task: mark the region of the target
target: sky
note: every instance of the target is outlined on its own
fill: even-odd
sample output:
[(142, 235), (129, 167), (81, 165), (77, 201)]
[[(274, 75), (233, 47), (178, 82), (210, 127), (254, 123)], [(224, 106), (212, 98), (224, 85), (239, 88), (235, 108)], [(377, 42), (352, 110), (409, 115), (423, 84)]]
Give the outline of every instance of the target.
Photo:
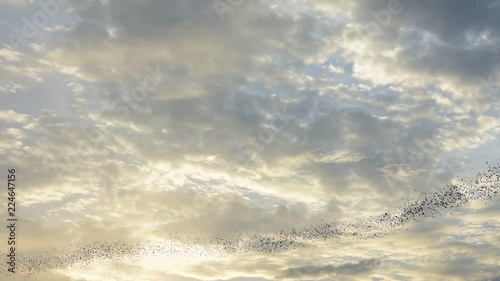
[[(500, 281), (500, 198), (472, 201), (434, 216), (410, 220), (400, 229), (363, 238), (345, 234), (325, 239), (304, 239), (305, 244), (275, 253), (256, 251), (223, 251), (207, 242), (214, 237), (246, 237), (236, 241), (240, 248), (253, 235), (273, 235), (333, 221), (346, 223), (371, 220), (461, 179), (470, 180), (499, 160), (500, 132), (500, 1), (324, 0), (0, 0), (0, 179), (5, 187), (8, 169), (16, 168), (17, 273), (8, 273), (5, 261), (0, 270), (1, 280), (60, 281), (136, 280), (200, 281), (345, 280), (459, 280)], [(129, 253), (108, 258), (65, 258), (74, 248), (77, 253), (105, 241)], [(4, 258), (8, 251), (6, 227), (1, 227), (0, 252)], [(0, 198), (3, 225), (6, 221), (7, 191)], [(160, 250), (129, 250), (141, 242)]]

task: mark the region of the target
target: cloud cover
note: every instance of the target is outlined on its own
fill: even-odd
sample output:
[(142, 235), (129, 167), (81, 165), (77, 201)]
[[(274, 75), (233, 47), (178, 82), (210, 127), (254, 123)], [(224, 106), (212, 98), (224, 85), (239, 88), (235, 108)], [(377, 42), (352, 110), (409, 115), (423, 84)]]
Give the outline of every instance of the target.
[[(45, 11), (37, 2), (2, 1), (0, 49), (0, 150), (2, 167), (19, 167), (21, 174), (20, 216), (27, 220), (24, 242), (29, 251), (53, 246), (52, 233), (58, 233), (64, 242), (89, 242), (105, 238), (133, 241), (144, 239), (165, 239), (185, 230), (195, 237), (246, 231), (274, 232), (318, 223), (329, 219), (352, 220), (389, 210), (417, 192), (429, 192), (459, 176), (473, 176), (469, 168), (482, 169), (485, 161), (495, 161), (499, 130), (499, 43), (498, 1), (369, 1), (243, 1), (227, 6), (222, 19), (211, 1), (60, 1), (59, 10), (32, 36), (23, 35), (24, 18), (33, 23), (36, 12)], [(382, 260), (381, 266), (366, 274), (373, 280), (428, 280), (433, 278), (492, 279), (498, 266), (499, 243), (496, 238), (498, 206), (498, 200), (490, 206), (474, 206), (482, 211), (457, 218), (443, 218), (410, 227), (409, 232), (363, 245), (336, 241), (312, 254), (306, 249), (276, 257), (245, 257), (238, 266), (229, 266), (237, 258), (183, 262), (174, 257), (163, 257), (170, 266), (129, 266), (131, 277), (158, 278), (164, 273), (202, 280), (225, 280), (245, 276), (272, 279), (288, 268), (305, 268), (322, 264), (344, 264), (347, 258)], [(63, 271), (69, 280), (110, 280), (99, 275), (121, 276), (111, 261), (98, 267)], [(451, 253), (474, 260), (476, 267), (461, 267), (467, 260), (445, 258)], [(23, 44), (12, 44), (11, 31), (24, 37)], [(491, 245), (489, 255), (480, 255), (481, 242)], [(420, 239), (418, 253), (408, 243)], [(422, 233), (440, 238), (419, 238)], [(147, 81), (159, 80), (155, 88)], [(370, 250), (363, 249), (372, 243), (377, 246)], [(315, 262), (327, 258), (338, 262)], [(438, 252), (432, 243), (443, 245)], [(469, 246), (460, 248), (452, 241)]]

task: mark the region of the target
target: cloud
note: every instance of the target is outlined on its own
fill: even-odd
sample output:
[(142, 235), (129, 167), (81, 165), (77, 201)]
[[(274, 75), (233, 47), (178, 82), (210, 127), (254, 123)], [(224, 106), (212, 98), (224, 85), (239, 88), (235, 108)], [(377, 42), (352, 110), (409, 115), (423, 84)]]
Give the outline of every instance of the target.
[[(70, 1), (32, 38), (20, 48), (11, 47), (6, 33), (23, 27), (23, 17), (31, 18), (40, 8), (37, 1), (2, 0), (1, 23), (5, 31), (0, 39), (0, 166), (20, 168), (22, 193), (18, 200), (29, 231), (23, 239), (29, 253), (39, 245), (52, 246), (45, 224), (82, 234), (74, 237), (62, 234), (60, 241), (92, 241), (107, 233), (120, 240), (165, 239), (185, 229), (194, 237), (233, 234), (235, 230), (266, 233), (322, 223), (326, 219), (353, 220), (366, 218), (401, 204), (417, 192), (430, 192), (460, 176), (468, 177), (484, 167), (484, 160), (493, 158), (500, 134), (498, 84), (500, 75), (498, 1), (400, 1), (401, 12), (388, 14), (388, 1), (275, 0), (265, 1), (243, 1), (220, 18), (211, 1), (181, 0), (128, 0)], [(173, 278), (226, 279), (257, 275), (266, 280), (311, 261), (310, 274), (347, 276), (379, 265), (366, 257), (382, 255), (393, 267), (378, 267), (372, 278), (430, 280), (469, 278), (475, 268), (460, 265), (473, 260), (483, 271), (482, 280), (495, 276), (487, 269), (499, 244), (494, 238), (499, 223), (490, 220), (498, 211), (498, 203), (490, 207), (472, 206), (482, 212), (465, 215), (454, 221), (447, 217), (408, 226), (410, 233), (401, 233), (388, 240), (369, 241), (354, 245), (349, 241), (333, 241), (330, 247), (273, 257), (251, 256), (234, 270), (236, 258), (225, 261), (183, 261), (164, 256), (172, 266), (154, 268), (167, 276), (145, 275), (137, 268), (131, 269), (129, 279)], [(131, 95), (153, 69), (165, 73), (159, 84), (137, 100)], [(65, 269), (69, 277), (93, 279), (109, 270), (123, 277), (114, 265), (106, 264), (96, 272)], [(481, 257), (481, 240), (491, 244), (491, 251)], [(442, 255), (447, 251), (460, 251), (453, 260)], [(453, 266), (462, 266), (461, 276), (453, 275)], [(366, 28), (381, 27), (370, 37)], [(41, 232), (44, 239), (28, 234)], [(345, 264), (354, 257), (361, 262)], [(190, 267), (198, 262), (206, 267)]]
[(6, 111), (0, 111), (0, 120), (2, 120), (8, 122), (26, 123), (29, 118), (29, 116), (25, 114), (20, 114), (14, 111), (10, 110)]
[(293, 278), (308, 277), (328, 275), (334, 274), (341, 275), (356, 275), (366, 273), (371, 271), (381, 265), (381, 261), (378, 259), (365, 259), (367, 260), (362, 260), (356, 263), (349, 263), (343, 264), (336, 266), (332, 265), (318, 266), (309, 266), (293, 268), (290, 268), (284, 271), (282, 275), (283, 278)]

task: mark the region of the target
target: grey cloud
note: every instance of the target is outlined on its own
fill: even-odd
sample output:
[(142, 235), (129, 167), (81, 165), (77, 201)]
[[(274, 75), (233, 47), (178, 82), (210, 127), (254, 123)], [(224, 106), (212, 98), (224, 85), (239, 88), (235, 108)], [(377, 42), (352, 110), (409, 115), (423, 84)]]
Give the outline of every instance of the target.
[(401, 12), (391, 16), (389, 25), (393, 26), (408, 25), (412, 25), (418, 29), (429, 31), (434, 33), (447, 42), (462, 42), (465, 38), (464, 32), (470, 30), (479, 31), (487, 27), (498, 36), (498, 28), (499, 22), (495, 20), (498, 8), (493, 6), (494, 0), (482, 1), (481, 3), (466, 1), (459, 1), (447, 0), (438, 2), (430, 0), (416, 2), (409, 0), (401, 0), (395, 1), (381, 0), (367, 2), (357, 2), (354, 8), (354, 16), (361, 22), (377, 21), (377, 14), (381, 15), (380, 21), (385, 20), (385, 13), (380, 11), (387, 10), (391, 2), (399, 3), (399, 7), (402, 8)]
[(281, 277), (286, 278), (296, 278), (308, 276), (319, 276), (332, 274), (345, 275), (355, 275), (369, 272), (381, 265), (381, 261), (378, 259), (365, 259), (367, 260), (362, 260), (356, 263), (348, 263), (336, 266), (332, 265), (320, 266), (309, 266), (293, 268), (290, 268), (284, 271)]
[[(23, 204), (28, 216), (42, 212), (38, 208), (72, 218), (80, 213), (110, 220), (113, 226), (126, 216), (130, 223), (151, 223), (152, 235), (163, 237), (180, 229), (193, 230), (193, 235), (230, 234), (235, 228), (250, 232), (259, 228), (274, 231), (318, 222), (326, 217), (348, 219), (399, 204), (402, 197), (411, 197), (414, 189), (426, 191), (449, 182), (459, 171), (438, 172), (446, 163), (447, 151), (474, 148), (494, 137), (495, 119), (482, 120), (465, 109), (461, 89), (475, 88), (479, 78), (498, 72), (499, 60), (492, 47), (498, 46), (498, 8), (488, 7), (489, 1), (401, 1), (402, 12), (393, 16), (381, 34), (368, 40), (365, 36), (353, 38), (352, 31), (375, 19), (370, 12), (385, 9), (388, 1), (292, 1), (308, 7), (290, 13), (284, 12), (290, 3), (283, 1), (245, 1), (220, 21), (210, 1), (183, 0), (119, 1), (78, 1), (70, 3), (71, 13), (82, 18), (75, 26), (49, 29), (32, 41), (43, 45), (13, 51), (7, 47), (1, 50), (0, 73), (6, 82), (0, 95), (2, 114), (0, 141), (10, 148), (0, 150), (2, 166), (15, 165), (30, 173), (23, 178)], [(254, 163), (247, 164), (238, 152), (238, 147), (266, 126), (276, 100), (282, 102), (295, 119), (285, 128), (300, 141), (278, 135), (257, 154)], [(110, 111), (110, 105), (142, 80), (146, 66), (157, 66), (170, 75), (125, 117)], [(308, 274), (333, 273), (344, 275), (367, 272), (380, 264), (378, 260), (365, 260), (355, 264), (303, 267)], [(20, 17), (32, 15), (37, 10), (36, 1), (24, 6), (2, 6), (0, 22), (8, 31), (21, 23)], [(180, 182), (169, 175), (154, 191), (144, 189), (153, 168), (167, 166), (185, 167)], [(442, 142), (435, 142), (420, 164), (411, 165), (420, 148), (415, 144), (432, 138), (429, 131), (438, 128)], [(75, 124), (100, 129), (103, 134), (97, 145), (90, 144)], [(359, 54), (341, 56), (342, 48), (362, 42), (368, 47)], [(332, 74), (322, 70), (331, 61), (347, 70), (345, 74)], [(107, 226), (87, 227), (92, 223), (85, 221), (74, 227), (102, 233)], [(193, 205), (197, 194), (207, 195), (210, 200), (202, 209)], [(421, 225), (435, 229), (453, 226), (440, 221)], [(388, 171), (400, 181), (390, 186), (383, 171)], [(81, 43), (80, 50), (66, 46), (73, 38)], [(444, 266), (435, 270), (444, 275), (454, 275)], [(331, 12), (315, 9), (314, 5), (331, 6)], [(234, 96), (232, 108), (225, 108), (229, 96)], [(484, 34), (492, 42), (477, 42)], [(345, 152), (349, 161), (335, 159)], [(120, 228), (114, 228), (115, 233), (130, 234)], [(228, 163), (242, 169), (228, 170)], [(218, 174), (228, 175), (226, 180), (217, 179)], [(494, 97), (480, 103), (495, 103)], [(456, 261), (456, 267), (471, 260)], [(489, 117), (497, 115), (497, 111), (489, 111)], [(311, 200), (320, 207), (303, 202)], [(58, 18), (50, 26), (61, 23)], [(469, 267), (460, 272), (475, 270)]]
[[(430, 52), (419, 60), (416, 56), (403, 55), (398, 60), (412, 62), (412, 68), (416, 70), (431, 71), (437, 74), (456, 73), (460, 75), (460, 79), (474, 79), (481, 75), (487, 75), (494, 71), (499, 62), (495, 54), (497, 50), (493, 48), (479, 49), (471, 48), (467, 38), (467, 31), (476, 34), (488, 30), (492, 32), (491, 37), (497, 41), (492, 43), (497, 47), (500, 43), (498, 33), (500, 25), (497, 20), (498, 10), (489, 8), (488, 0), (480, 4), (467, 1), (450, 1), (421, 1), (417, 2), (407, 1), (401, 1), (404, 8), (401, 14), (392, 16), (390, 27), (395, 29), (405, 27), (414, 27), (418, 30), (435, 34), (448, 46), (441, 46), (437, 44), (431, 47), (427, 45), (427, 49), (430, 47)], [(363, 6), (364, 13), (378, 10), (382, 6), (370, 1), (369, 6)], [(397, 33), (393, 38), (392, 43), (400, 42), (404, 44), (402, 40), (397, 38)], [(382, 3), (387, 1), (378, 1)]]

